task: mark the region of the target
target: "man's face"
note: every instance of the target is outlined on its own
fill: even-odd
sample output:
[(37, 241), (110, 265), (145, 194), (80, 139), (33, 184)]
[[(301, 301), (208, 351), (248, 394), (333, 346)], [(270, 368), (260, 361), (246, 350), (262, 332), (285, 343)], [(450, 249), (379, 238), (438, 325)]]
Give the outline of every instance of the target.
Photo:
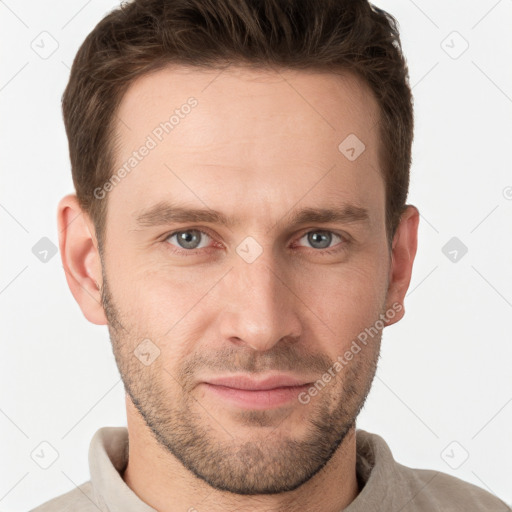
[[(188, 469), (214, 487), (242, 494), (265, 494), (294, 489), (312, 477), (328, 461), (353, 425), (371, 386), (379, 353), (381, 330), (339, 370), (333, 363), (343, 358), (357, 336), (386, 313), (389, 260), (385, 228), (385, 193), (378, 152), (378, 106), (368, 89), (354, 77), (289, 71), (271, 72), (235, 68), (222, 72), (170, 67), (136, 81), (127, 92), (119, 108), (117, 170), (138, 151), (137, 163), (108, 194), (108, 214), (103, 260), (103, 298), (116, 360), (129, 397), (162, 447), (179, 459)], [(211, 384), (217, 379), (242, 375), (257, 380), (279, 374), (294, 378), (305, 387), (290, 390), (229, 392), (229, 388)], [(212, 220), (173, 219), (147, 211), (164, 202), (177, 207), (218, 211), (235, 222), (228, 226)], [(367, 219), (355, 216), (330, 221), (312, 220), (297, 224), (293, 215), (301, 209), (340, 209), (349, 205), (367, 210)], [(352, 133), (366, 146), (355, 161), (337, 147)], [(315, 393), (307, 391), (330, 370), (331, 379)], [(166, 133), (162, 126), (178, 108), (178, 122)], [(196, 104), (182, 108), (192, 96)]]

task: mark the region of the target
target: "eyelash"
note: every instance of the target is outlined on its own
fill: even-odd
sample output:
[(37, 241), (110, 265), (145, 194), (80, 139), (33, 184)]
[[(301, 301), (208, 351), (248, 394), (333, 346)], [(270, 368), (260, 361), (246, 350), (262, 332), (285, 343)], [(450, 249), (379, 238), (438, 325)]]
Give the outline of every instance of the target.
[[(181, 256), (196, 256), (200, 250), (206, 249), (207, 254), (213, 248), (192, 249), (189, 250), (181, 249), (168, 243), (167, 240), (171, 237), (179, 233), (190, 231), (196, 231), (209, 237), (215, 241), (215, 238), (209, 232), (202, 229), (194, 228), (187, 228), (174, 231), (167, 234), (163, 237), (163, 242), (172, 253)], [(318, 249), (320, 250), (310, 249), (320, 255), (331, 255), (346, 250), (346, 247), (350, 242), (348, 237), (332, 231), (324, 229), (314, 229), (305, 232), (297, 239), (299, 240), (309, 233), (319, 232), (326, 233), (330, 233), (342, 239), (342, 241), (333, 248), (327, 249)], [(337, 248), (341, 244), (342, 248)]]

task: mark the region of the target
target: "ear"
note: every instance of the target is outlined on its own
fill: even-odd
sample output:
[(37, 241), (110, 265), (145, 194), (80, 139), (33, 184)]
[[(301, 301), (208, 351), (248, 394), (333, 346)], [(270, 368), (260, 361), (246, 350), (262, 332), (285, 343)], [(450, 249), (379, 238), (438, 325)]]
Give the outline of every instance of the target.
[(61, 199), (58, 205), (57, 220), (58, 224), (60, 253), (67, 282), (73, 296), (79, 305), (85, 317), (91, 322), (98, 325), (104, 325), (108, 323), (101, 302), (101, 290), (102, 282), (101, 263), (93, 224), (88, 215), (80, 208), (76, 194), (69, 194)]
[(386, 325), (391, 325), (399, 321), (405, 315), (404, 299), (410, 283), (413, 264), (417, 249), (417, 236), (419, 220), (419, 211), (414, 205), (408, 205), (402, 215), (393, 240), (392, 249), (391, 262), (389, 272), (389, 280), (386, 305), (389, 310), (393, 304), (398, 303), (402, 306), (398, 312), (395, 307), (396, 314), (393, 318), (388, 320)]

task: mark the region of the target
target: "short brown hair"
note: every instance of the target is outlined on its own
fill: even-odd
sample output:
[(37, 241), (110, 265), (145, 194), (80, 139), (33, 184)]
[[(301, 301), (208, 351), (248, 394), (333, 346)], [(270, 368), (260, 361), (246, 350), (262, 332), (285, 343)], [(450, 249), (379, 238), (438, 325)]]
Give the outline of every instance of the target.
[(93, 191), (107, 182), (113, 173), (116, 112), (125, 92), (135, 79), (170, 64), (182, 64), (214, 69), (233, 64), (327, 71), (346, 70), (355, 74), (369, 85), (379, 104), (380, 161), (386, 186), (386, 227), (389, 246), (397, 228), (408, 194), (413, 134), (413, 103), (406, 62), (402, 53), (397, 21), (393, 16), (364, 0), (135, 0), (121, 5), (101, 20), (83, 42), (73, 62), (69, 80), (62, 99), (63, 114), (68, 141), (73, 180), (80, 206), (92, 219), (101, 249), (105, 229), (107, 201), (96, 197)]

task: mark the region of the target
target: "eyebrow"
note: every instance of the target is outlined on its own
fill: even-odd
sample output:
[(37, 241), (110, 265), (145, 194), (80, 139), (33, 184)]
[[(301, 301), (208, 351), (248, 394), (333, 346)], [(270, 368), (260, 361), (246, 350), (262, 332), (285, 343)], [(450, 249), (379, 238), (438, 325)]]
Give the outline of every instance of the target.
[[(199, 209), (171, 203), (167, 201), (163, 201), (140, 211), (134, 216), (138, 228), (145, 228), (176, 223), (207, 223), (216, 224), (231, 228), (240, 224), (240, 219), (229, 217), (221, 212), (210, 209)], [(343, 224), (362, 223), (368, 224), (370, 220), (369, 211), (365, 208), (357, 205), (345, 203), (336, 207), (324, 208), (306, 207), (287, 215), (290, 225), (299, 225), (309, 223), (339, 223)]]

